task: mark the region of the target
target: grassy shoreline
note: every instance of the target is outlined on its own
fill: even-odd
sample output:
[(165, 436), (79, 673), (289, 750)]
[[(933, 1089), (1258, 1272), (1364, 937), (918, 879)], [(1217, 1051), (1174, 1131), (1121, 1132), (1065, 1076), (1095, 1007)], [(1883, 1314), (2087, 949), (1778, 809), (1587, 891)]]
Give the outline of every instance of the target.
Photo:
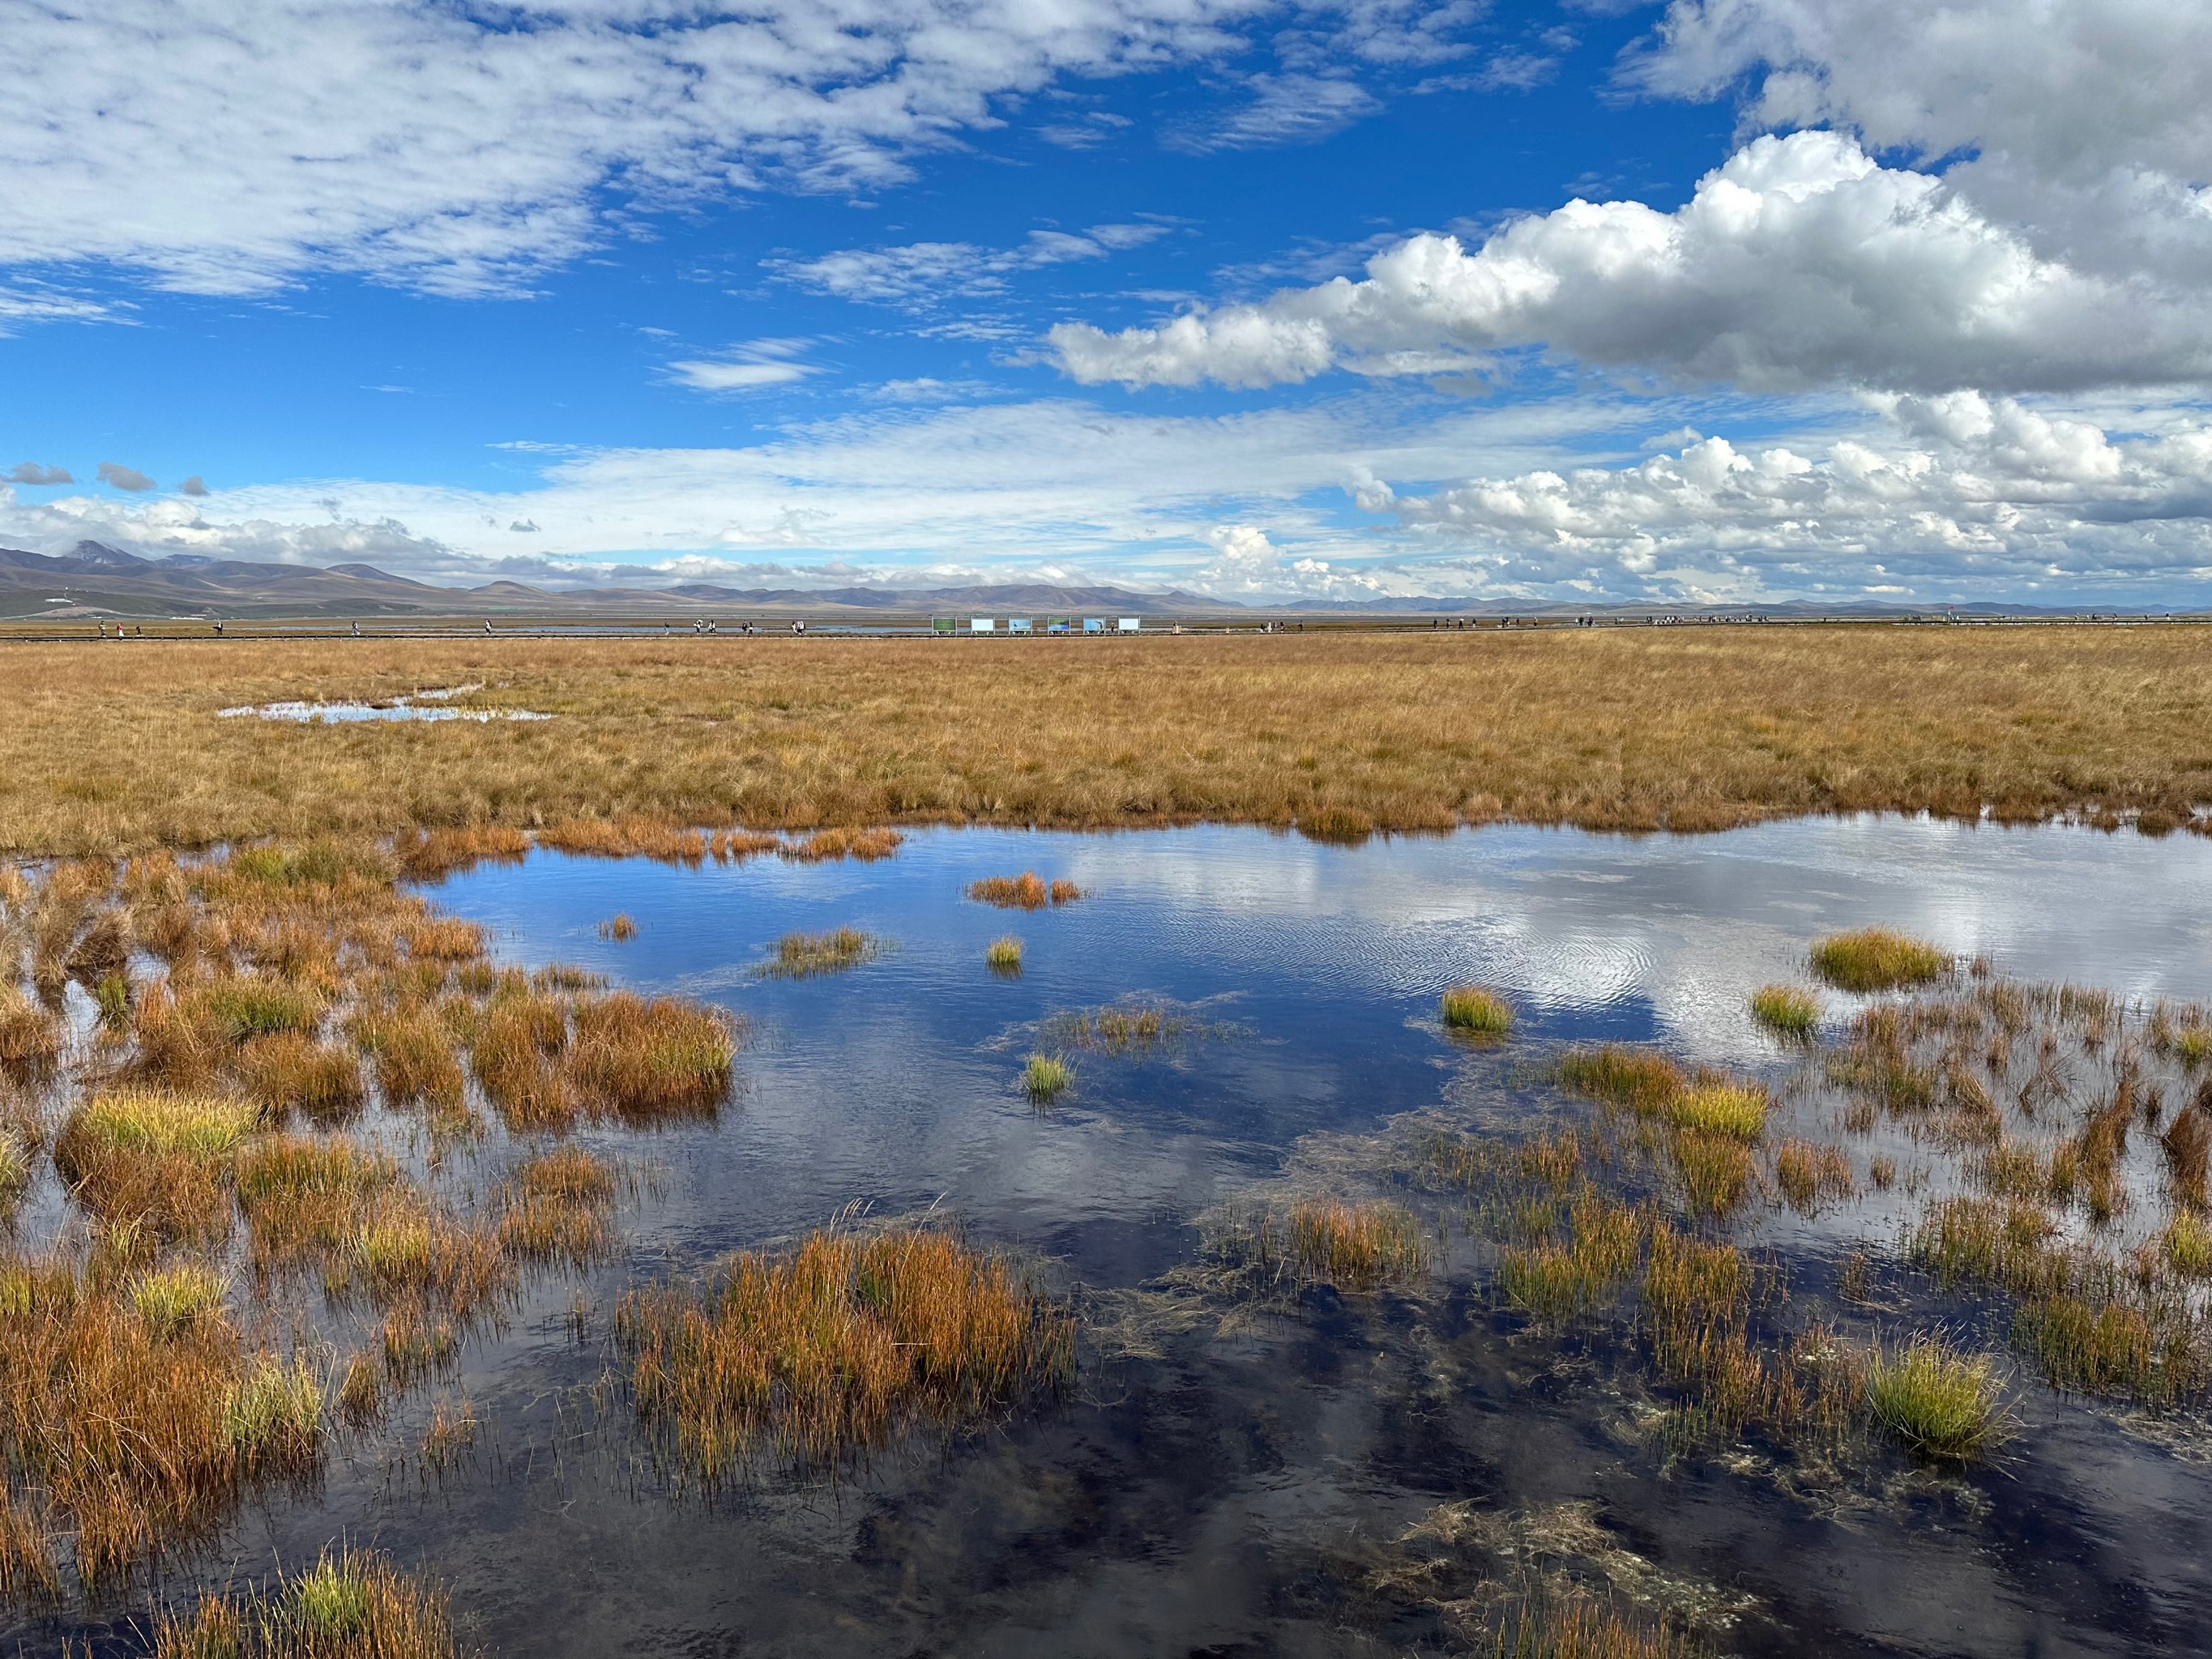
[[(2052, 626), (1995, 630), (1824, 629), (1194, 637), (975, 647), (927, 640), (458, 640), (47, 644), (10, 648), (0, 683), (0, 850), (36, 854), (112, 854), (271, 835), (363, 834), (488, 823), (533, 830), (567, 819), (643, 815), (689, 823), (779, 829), (941, 822), (1095, 829), (1209, 821), (1263, 823), (1340, 837), (1507, 820), (1629, 831), (1715, 830), (1787, 815), (1885, 810), (2030, 822), (2063, 813), (2178, 828), (2212, 794), (2212, 654), (2203, 630), (2179, 627), (2101, 630)], [(300, 727), (216, 715), (220, 708), (282, 699), (385, 696), (481, 680), (463, 704), (538, 709), (551, 721)]]

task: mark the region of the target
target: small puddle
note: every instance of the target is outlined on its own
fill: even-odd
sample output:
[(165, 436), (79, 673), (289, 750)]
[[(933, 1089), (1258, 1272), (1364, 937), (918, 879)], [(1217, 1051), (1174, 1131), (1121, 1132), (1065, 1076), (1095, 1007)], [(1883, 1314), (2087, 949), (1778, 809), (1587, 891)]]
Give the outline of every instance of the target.
[(332, 702), (280, 701), (259, 705), (244, 705), (217, 710), (219, 718), (252, 717), (297, 723), (465, 720), (482, 723), (497, 720), (534, 721), (551, 720), (553, 715), (529, 710), (461, 708), (447, 706), (451, 699), (482, 689), (481, 682), (426, 690), (404, 696), (368, 702)]

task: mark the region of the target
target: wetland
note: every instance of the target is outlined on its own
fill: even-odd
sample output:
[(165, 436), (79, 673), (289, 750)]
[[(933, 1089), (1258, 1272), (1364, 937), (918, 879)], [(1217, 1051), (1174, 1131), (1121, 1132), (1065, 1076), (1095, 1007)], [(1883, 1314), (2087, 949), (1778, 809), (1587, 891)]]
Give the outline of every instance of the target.
[(12, 1218), (0, 1279), (4, 1638), (28, 1651), (580, 1654), (1721, 1654), (2199, 1652), (2212, 1626), (2212, 848), (2203, 839), (1869, 815), (1638, 838), (1508, 824), (1342, 845), (1252, 826), (1120, 831), (450, 833), (21, 865), (0, 875), (0, 1167)]

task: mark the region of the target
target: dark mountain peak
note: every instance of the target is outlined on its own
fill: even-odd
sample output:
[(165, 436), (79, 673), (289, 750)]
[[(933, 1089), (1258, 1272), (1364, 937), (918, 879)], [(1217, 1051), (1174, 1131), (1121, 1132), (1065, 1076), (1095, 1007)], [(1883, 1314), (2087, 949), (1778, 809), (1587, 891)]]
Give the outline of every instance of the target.
[(134, 572), (148, 568), (153, 562), (107, 544), (88, 539), (78, 542), (61, 561), (66, 568), (82, 572)]

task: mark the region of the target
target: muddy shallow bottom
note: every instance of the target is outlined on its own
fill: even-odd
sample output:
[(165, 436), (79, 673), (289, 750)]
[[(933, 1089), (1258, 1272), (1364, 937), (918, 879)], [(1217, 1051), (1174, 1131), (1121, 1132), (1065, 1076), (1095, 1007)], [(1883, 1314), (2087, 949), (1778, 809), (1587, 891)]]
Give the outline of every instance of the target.
[[(440, 1467), (416, 1452), (428, 1395), (337, 1459), (322, 1486), (252, 1511), (165, 1590), (302, 1563), (338, 1535), (434, 1574), (483, 1650), (533, 1654), (1370, 1654), (1453, 1651), (1492, 1610), (1563, 1573), (1638, 1618), (1670, 1620), (1719, 1652), (2040, 1654), (2212, 1651), (2212, 1439), (2187, 1413), (2154, 1418), (2057, 1395), (2016, 1370), (2017, 1434), (1998, 1459), (1962, 1472), (1874, 1445), (1826, 1461), (1747, 1441), (1677, 1456), (1663, 1432), (1668, 1399), (1634, 1364), (1624, 1328), (1535, 1327), (1483, 1291), (1444, 1198), (1416, 1205), (1440, 1235), (1437, 1267), (1407, 1286), (1360, 1295), (1316, 1285), (1255, 1297), (1229, 1282), (1203, 1247), (1202, 1219), (1255, 1193), (1402, 1190), (1408, 1120), (1512, 1134), (1589, 1116), (1547, 1082), (1543, 1061), (1564, 1043), (1624, 1040), (1783, 1079), (1796, 1063), (1745, 1012), (1754, 987), (1796, 977), (1815, 935), (1880, 921), (2027, 980), (2069, 978), (2142, 1000), (2212, 996), (2212, 843), (1857, 819), (1777, 825), (1702, 839), (1617, 839), (1510, 828), (1336, 848), (1257, 831), (1209, 830), (1090, 836), (925, 832), (885, 863), (682, 867), (537, 854), (434, 889), (441, 907), (491, 925), (512, 961), (581, 963), (625, 985), (722, 1002), (750, 1022), (736, 1096), (712, 1126), (581, 1137), (651, 1167), (623, 1217), (625, 1255), (585, 1285), (548, 1287), (434, 1392), (469, 1399), (485, 1425), (472, 1449)], [(970, 1239), (1031, 1257), (1084, 1321), (1073, 1395), (974, 1436), (913, 1443), (828, 1480), (765, 1469), (709, 1491), (680, 1478), (635, 1431), (614, 1375), (607, 1314), (624, 1285), (700, 1270), (726, 1251), (785, 1240), (857, 1202), (875, 1214), (957, 1216)], [(1893, 1248), (1904, 1211), (1873, 1195), (1814, 1222), (1765, 1202), (1745, 1230), (1797, 1263), (1803, 1295), (1821, 1296), (1847, 1240)], [(758, 971), (780, 935), (849, 925), (883, 947), (851, 971), (793, 980)], [(1518, 1011), (1513, 1038), (1489, 1048), (1453, 1041), (1436, 1017), (1439, 993), (1463, 980), (1497, 987)], [(1079, 901), (1024, 913), (968, 902), (969, 881), (1029, 869), (1079, 884)], [(1068, 1017), (1115, 1005), (1166, 1010), (1164, 1038), (1119, 1048), (1085, 1042)], [(112, 1626), (32, 1620), (9, 1633), (37, 1651), (73, 1632), (106, 1650), (136, 1650), (122, 1607)], [(1074, 1084), (1042, 1108), (1019, 1085), (1031, 1052), (1065, 1053)], [(1918, 1318), (1926, 1288), (1891, 1263), (1875, 1299)], [(986, 944), (1010, 933), (1024, 944), (1018, 976), (987, 970)], [(617, 943), (599, 927), (619, 911), (637, 931)]]

